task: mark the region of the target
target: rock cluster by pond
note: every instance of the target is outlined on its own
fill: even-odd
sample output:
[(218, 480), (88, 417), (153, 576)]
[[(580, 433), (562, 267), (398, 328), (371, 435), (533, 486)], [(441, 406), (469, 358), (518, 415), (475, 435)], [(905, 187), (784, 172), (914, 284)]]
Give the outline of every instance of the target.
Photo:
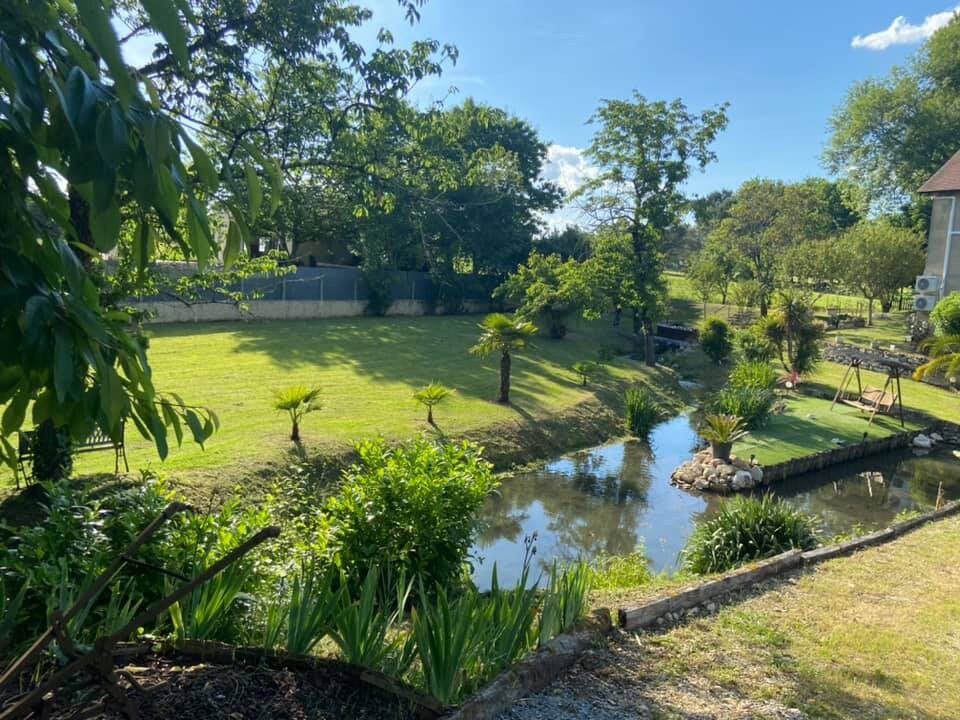
[(714, 457), (710, 448), (696, 453), (691, 460), (679, 466), (671, 475), (671, 482), (682, 488), (703, 491), (726, 492), (751, 489), (763, 483), (763, 468), (732, 455), (729, 460), (722, 460)]

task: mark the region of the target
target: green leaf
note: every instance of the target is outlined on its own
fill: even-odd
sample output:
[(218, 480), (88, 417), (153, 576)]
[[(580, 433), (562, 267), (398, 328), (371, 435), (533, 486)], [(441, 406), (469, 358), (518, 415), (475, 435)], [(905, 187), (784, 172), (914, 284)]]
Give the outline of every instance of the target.
[(99, 383), (101, 402), (101, 408), (106, 416), (110, 425), (113, 426), (123, 416), (126, 405), (126, 397), (121, 380), (115, 369), (102, 361), (98, 366), (97, 374)]
[(185, 141), (193, 161), (193, 166), (203, 184), (211, 192), (216, 190), (219, 184), (219, 177), (214, 165), (207, 153), (196, 143), (190, 138), (185, 130), (181, 134)]
[(185, 412), (185, 419), (193, 435), (194, 441), (202, 447), (206, 438), (203, 425), (198, 416), (194, 411), (188, 409)]
[(64, 114), (77, 137), (79, 143), (90, 141), (95, 128), (96, 116), (96, 99), (93, 86), (88, 77), (80, 67), (75, 66), (71, 69), (63, 90), (62, 98)]
[(263, 193), (261, 183), (255, 169), (252, 164), (247, 163), (244, 168), (248, 193), (249, 217), (251, 222), (254, 222), (259, 214), (263, 197)]
[(126, 125), (121, 108), (118, 103), (112, 103), (102, 110), (98, 119), (96, 129), (97, 146), (101, 156), (108, 167), (117, 168), (124, 162), (129, 151), (129, 144)]
[(102, 166), (93, 180), (93, 209), (99, 211), (103, 211), (107, 209), (114, 203), (116, 187), (116, 173), (110, 167)]
[(98, 249), (105, 252), (112, 250), (117, 244), (121, 223), (121, 216), (119, 208), (115, 202), (111, 202), (105, 210), (98, 210), (95, 206), (91, 207), (90, 218), (90, 230), (93, 235), (95, 244)]
[(195, 201), (191, 201), (186, 213), (191, 244), (196, 255), (199, 271), (203, 271), (209, 259), (211, 244), (209, 233), (205, 226), (205, 218), (199, 216), (195, 205)]
[(142, 218), (139, 225), (136, 238), (133, 247), (133, 252), (135, 261), (138, 271), (138, 275), (142, 275), (148, 264), (153, 254), (155, 245), (154, 230), (146, 218)]
[(54, 360), (54, 385), (58, 400), (62, 403), (69, 398), (74, 381), (74, 344), (69, 332), (59, 327), (55, 333)]
[(176, 7), (166, 0), (140, 0), (146, 10), (154, 27), (160, 32), (167, 41), (174, 56), (183, 71), (189, 74), (189, 57), (187, 45), (187, 35), (178, 17)]
[(20, 391), (15, 394), (9, 402), (4, 410), (0, 424), (3, 435), (8, 435), (18, 430), (22, 427), (30, 397), (29, 393), (25, 392), (21, 387)]
[(228, 229), (226, 240), (224, 247), (223, 259), (225, 268), (229, 269), (239, 256), (242, 245), (242, 237), (240, 228), (236, 220), (231, 219)]
[(279, 165), (276, 161), (271, 161), (267, 166), (270, 177), (271, 185), (270, 212), (271, 217), (275, 213), (282, 199), (283, 181), (283, 177), (281, 169)]
[(117, 37), (110, 20), (109, 13), (105, 10), (103, 0), (75, 0), (78, 16), (82, 24), (81, 31), (110, 69), (116, 93), (122, 105), (127, 108), (132, 98), (138, 95), (137, 89), (130, 76), (128, 68), (123, 60)]

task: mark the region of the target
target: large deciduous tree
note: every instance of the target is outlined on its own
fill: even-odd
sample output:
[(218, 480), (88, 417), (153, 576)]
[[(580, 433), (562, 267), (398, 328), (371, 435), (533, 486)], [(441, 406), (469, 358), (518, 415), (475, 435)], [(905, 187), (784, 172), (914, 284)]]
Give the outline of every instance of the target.
[(873, 203), (889, 210), (910, 199), (921, 184), (960, 148), (960, 20), (955, 19), (932, 35), (921, 49), (906, 65), (894, 68), (884, 77), (867, 79), (854, 84), (830, 120), (832, 134), (825, 152), (826, 163), (833, 172), (847, 177), (867, 190)]
[[(269, 98), (281, 84), (259, 82), (254, 67), (312, 73), (327, 92), (316, 99), (334, 129), (371, 113), (389, 114), (416, 80), (439, 70), (439, 62), (455, 53), (429, 41), (404, 51), (385, 46), (366, 54), (349, 32), (370, 17), (369, 12), (335, 0), (279, 0), (272, 3), (175, 0), (105, 3), (94, 0), (66, 0), (58, 3), (17, 1), (0, 5), (0, 136), (5, 151), (0, 156), (0, 298), (0, 405), (4, 406), (1, 436), (23, 427), (29, 408), (35, 423), (61, 428), (76, 440), (98, 427), (116, 438), (127, 418), (166, 455), (168, 428), (179, 442), (186, 426), (199, 443), (212, 434), (216, 418), (185, 406), (176, 396), (160, 396), (153, 384), (144, 344), (130, 329), (132, 314), (112, 306), (110, 292), (102, 293), (92, 270), (100, 253), (114, 251), (141, 276), (162, 246), (175, 248), (179, 257), (196, 260), (201, 271), (218, 256), (229, 267), (247, 250), (256, 222), (277, 208), (282, 170), (290, 161), (275, 151), (285, 129), (282, 117), (251, 114), (246, 122), (234, 122), (242, 88), (254, 99)], [(141, 36), (154, 44), (151, 60), (132, 68), (123, 46)], [(3, 438), (0, 459), (12, 464), (15, 450)], [(419, 1), (400, 2), (415, 18)]]
[(615, 229), (630, 236), (635, 259), (637, 298), (633, 309), (636, 321), (642, 328), (646, 339), (645, 355), (647, 364), (655, 364), (653, 336), (664, 293), (662, 243), (664, 231), (677, 224), (686, 202), (681, 188), (695, 166), (702, 169), (716, 157), (710, 145), (727, 124), (726, 105), (695, 114), (689, 111), (682, 101), (650, 101), (635, 91), (630, 100), (605, 100), (590, 121), (599, 126), (586, 153), (599, 170), (596, 177), (586, 182), (575, 194), (596, 229)]
[(912, 284), (915, 278), (923, 269), (925, 257), (921, 238), (911, 230), (894, 226), (884, 219), (864, 220), (850, 229), (841, 237), (837, 247), (837, 258), (843, 271), (844, 280), (849, 287), (861, 293), (867, 301), (868, 309), (867, 324), (872, 325), (873, 302), (878, 299), (883, 312), (889, 312), (898, 292), (904, 287)]

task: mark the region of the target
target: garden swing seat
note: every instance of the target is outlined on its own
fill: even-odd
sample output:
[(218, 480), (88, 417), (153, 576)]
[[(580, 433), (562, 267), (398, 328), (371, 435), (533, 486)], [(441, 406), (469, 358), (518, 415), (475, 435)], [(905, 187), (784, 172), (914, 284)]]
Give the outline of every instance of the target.
[[(887, 368), (887, 379), (882, 389), (862, 385), (860, 373), (862, 358), (854, 357), (850, 362), (841, 380), (831, 405), (831, 411), (838, 402), (869, 414), (868, 426), (872, 423), (877, 414), (892, 415), (895, 409), (899, 409), (899, 418), (901, 426), (905, 426), (903, 415), (902, 398), (900, 386), (900, 372), (907, 367), (903, 363), (885, 358), (874, 358), (875, 362)], [(860, 394), (853, 397), (847, 397), (847, 388), (854, 379)]]

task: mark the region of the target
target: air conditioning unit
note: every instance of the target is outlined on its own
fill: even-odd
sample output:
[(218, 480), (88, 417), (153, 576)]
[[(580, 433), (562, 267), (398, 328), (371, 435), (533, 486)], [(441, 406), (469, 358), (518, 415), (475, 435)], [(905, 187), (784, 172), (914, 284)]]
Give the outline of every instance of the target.
[(940, 280), (939, 276), (933, 275), (921, 275), (916, 277), (915, 286), (915, 290), (919, 293), (934, 293), (940, 290)]
[(920, 312), (928, 312), (932, 311), (937, 302), (938, 298), (937, 293), (916, 294), (913, 299), (913, 310)]

